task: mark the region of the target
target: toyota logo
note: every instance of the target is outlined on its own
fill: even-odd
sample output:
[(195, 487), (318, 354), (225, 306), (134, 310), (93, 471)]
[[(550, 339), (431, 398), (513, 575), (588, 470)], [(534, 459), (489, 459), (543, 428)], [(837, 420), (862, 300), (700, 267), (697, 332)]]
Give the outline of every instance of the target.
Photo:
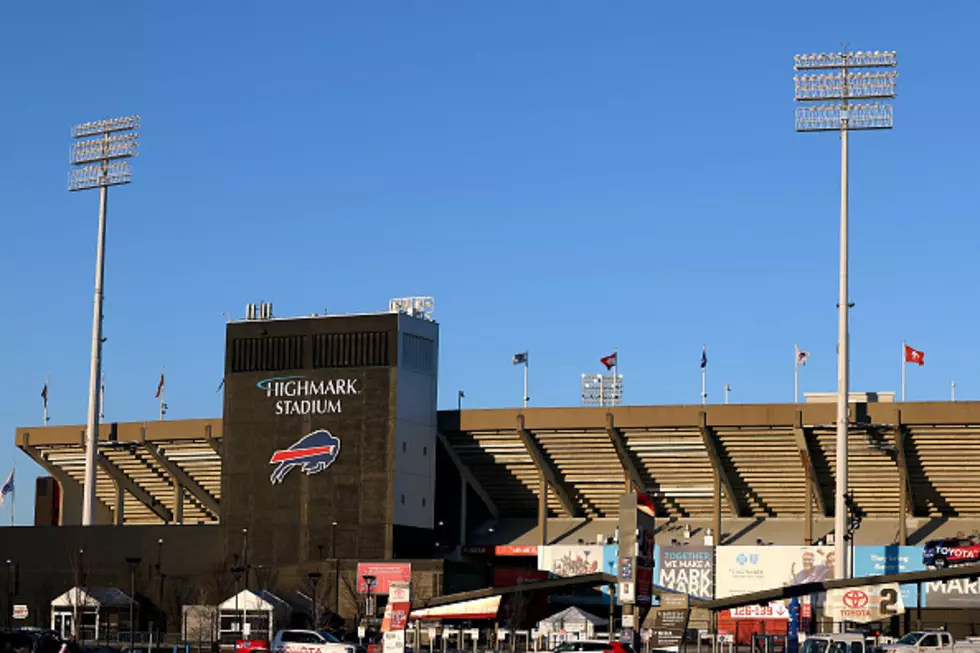
[(852, 590), (847, 592), (843, 596), (843, 603), (848, 607), (854, 609), (862, 608), (868, 604), (869, 600), (868, 596), (865, 592), (858, 590)]

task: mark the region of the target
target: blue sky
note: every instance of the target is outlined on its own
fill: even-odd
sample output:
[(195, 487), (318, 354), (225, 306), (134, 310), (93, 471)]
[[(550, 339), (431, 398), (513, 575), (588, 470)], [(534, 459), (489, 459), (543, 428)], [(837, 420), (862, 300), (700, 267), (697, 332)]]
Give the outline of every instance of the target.
[[(582, 372), (600, 372), (598, 358), (619, 347), (628, 403), (696, 403), (700, 392), (700, 347), (708, 343), (708, 401), (721, 401), (723, 384), (732, 384), (732, 402), (790, 401), (795, 342), (813, 353), (802, 375), (803, 391), (829, 391), (835, 387), (839, 177), (839, 138), (793, 133), (792, 54), (850, 47), (900, 51), (896, 130), (854, 135), (851, 160), (852, 385), (855, 390), (899, 390), (901, 340), (926, 351), (926, 366), (909, 370), (909, 400), (946, 400), (953, 379), (960, 399), (979, 398), (976, 290), (978, 139), (974, 31), (980, 15), (977, 3), (865, 2), (848, 4), (846, 14), (791, 2), (519, 1), (474, 2), (136, 3), (111, 0), (88, 12), (68, 3), (4, 3), (0, 10), (0, 117), (7, 128), (0, 168), (0, 278), (4, 280), (0, 390), (0, 470), (11, 466), (14, 427), (40, 423), (43, 378), (50, 374), (52, 424), (80, 424), (85, 420), (98, 195), (66, 192), (70, 125), (135, 112), (144, 117), (134, 184), (110, 192), (105, 317), (106, 420), (154, 420), (156, 383), (165, 364), (170, 418), (219, 416), (224, 311), (240, 317), (247, 302), (273, 301), (277, 315), (384, 310), (390, 297), (432, 294), (442, 328), (440, 404), (451, 408), (461, 387), (468, 407), (502, 407), (521, 401), (521, 372), (509, 362), (513, 352), (530, 350), (532, 405), (575, 405)], [(34, 466), (18, 453), (17, 522), (31, 519)]]

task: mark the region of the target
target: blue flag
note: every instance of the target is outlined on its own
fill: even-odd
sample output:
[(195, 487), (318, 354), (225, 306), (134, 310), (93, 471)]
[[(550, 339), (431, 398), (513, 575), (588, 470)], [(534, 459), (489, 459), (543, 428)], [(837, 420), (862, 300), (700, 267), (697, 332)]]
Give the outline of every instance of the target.
[(703, 346), (702, 350), (702, 354), (700, 363), (700, 367), (703, 369), (706, 368), (707, 363), (706, 352), (706, 346)]
[(4, 483), (0, 489), (0, 506), (2, 506), (7, 495), (13, 493), (15, 488), (14, 485), (14, 470), (12, 470), (9, 475), (7, 479)]

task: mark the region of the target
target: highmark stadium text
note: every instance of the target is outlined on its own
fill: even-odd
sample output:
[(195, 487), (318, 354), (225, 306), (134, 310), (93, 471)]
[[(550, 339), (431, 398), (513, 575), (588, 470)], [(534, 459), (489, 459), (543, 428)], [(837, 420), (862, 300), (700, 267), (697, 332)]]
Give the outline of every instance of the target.
[(280, 399), (275, 402), (275, 415), (342, 414), (342, 404), (340, 399), (318, 399), (314, 397), (360, 395), (356, 378), (343, 378), (324, 380), (311, 380), (301, 376), (267, 378), (257, 383), (257, 387), (265, 391), (267, 397), (295, 397), (295, 399)]

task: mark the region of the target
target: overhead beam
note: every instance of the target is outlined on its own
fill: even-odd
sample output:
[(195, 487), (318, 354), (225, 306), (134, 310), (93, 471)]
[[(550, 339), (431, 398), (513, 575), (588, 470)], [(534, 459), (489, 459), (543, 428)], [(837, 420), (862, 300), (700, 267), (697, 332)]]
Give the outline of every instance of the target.
[(447, 439), (441, 432), (437, 432), (437, 437), (452, 461), (464, 482), (470, 486), (483, 501), (494, 520), (500, 520), (500, 513), (495, 503), (466, 464), (461, 460)]
[[(532, 434), (524, 427), (524, 415), (517, 415), (517, 433), (530, 457), (541, 474), (554, 492), (566, 513), (571, 517), (581, 517), (580, 511), (572, 500), (571, 495), (564, 481), (539, 446)], [(545, 491), (544, 486), (540, 490)]]
[[(222, 454), (221, 447), (221, 442), (214, 438), (212, 434), (212, 426), (210, 423), (205, 425), (205, 439), (208, 444), (220, 458)], [(145, 427), (144, 432), (145, 434)]]
[(170, 523), (174, 520), (172, 512), (144, 489), (135, 483), (129, 476), (102, 453), (97, 452), (97, 461), (100, 467), (117, 483), (166, 523)]
[[(65, 526), (81, 524), (81, 509), (83, 490), (82, 483), (75, 479), (62, 468), (48, 459), (42, 451), (30, 444), (30, 434), (25, 431), (22, 442), (17, 446), (58, 483), (61, 489), (61, 499), (59, 507), (59, 525)], [(98, 499), (97, 504), (97, 523), (113, 523), (113, 514), (110, 508)]]
[(614, 424), (614, 418), (611, 412), (607, 414), (606, 432), (619, 458), (626, 479), (631, 488), (642, 493), (646, 492), (645, 482), (630, 454), (622, 433)]
[(744, 516), (747, 512), (742, 508), (735, 492), (733, 484), (727, 470), (724, 465), (720, 453), (720, 445), (713, 429), (706, 422), (706, 413), (702, 411), (700, 415), (699, 431), (704, 445), (717, 478), (719, 479), (724, 489), (729, 508), (736, 517)]
[(794, 437), (797, 445), (801, 461), (807, 481), (808, 493), (807, 501), (816, 503), (819, 514), (825, 517), (833, 516), (828, 510), (830, 505), (825, 499), (813, 460), (813, 454), (807, 434), (807, 430), (802, 425), (802, 414), (797, 413), (797, 423), (793, 428)]
[(752, 592), (725, 598), (701, 602), (699, 607), (713, 611), (735, 608), (750, 605), (767, 605), (771, 602), (826, 592), (830, 590), (869, 586), (876, 586), (884, 584), (917, 584), (980, 577), (980, 564), (965, 564), (941, 569), (917, 571), (873, 576), (864, 576), (815, 582), (809, 582), (767, 590)]
[(155, 445), (144, 440), (143, 447), (158, 465), (171, 476), (175, 486), (181, 486), (190, 494), (207, 510), (216, 518), (220, 516), (220, 504), (211, 494), (183, 469), (173, 461), (167, 458), (165, 454)]

